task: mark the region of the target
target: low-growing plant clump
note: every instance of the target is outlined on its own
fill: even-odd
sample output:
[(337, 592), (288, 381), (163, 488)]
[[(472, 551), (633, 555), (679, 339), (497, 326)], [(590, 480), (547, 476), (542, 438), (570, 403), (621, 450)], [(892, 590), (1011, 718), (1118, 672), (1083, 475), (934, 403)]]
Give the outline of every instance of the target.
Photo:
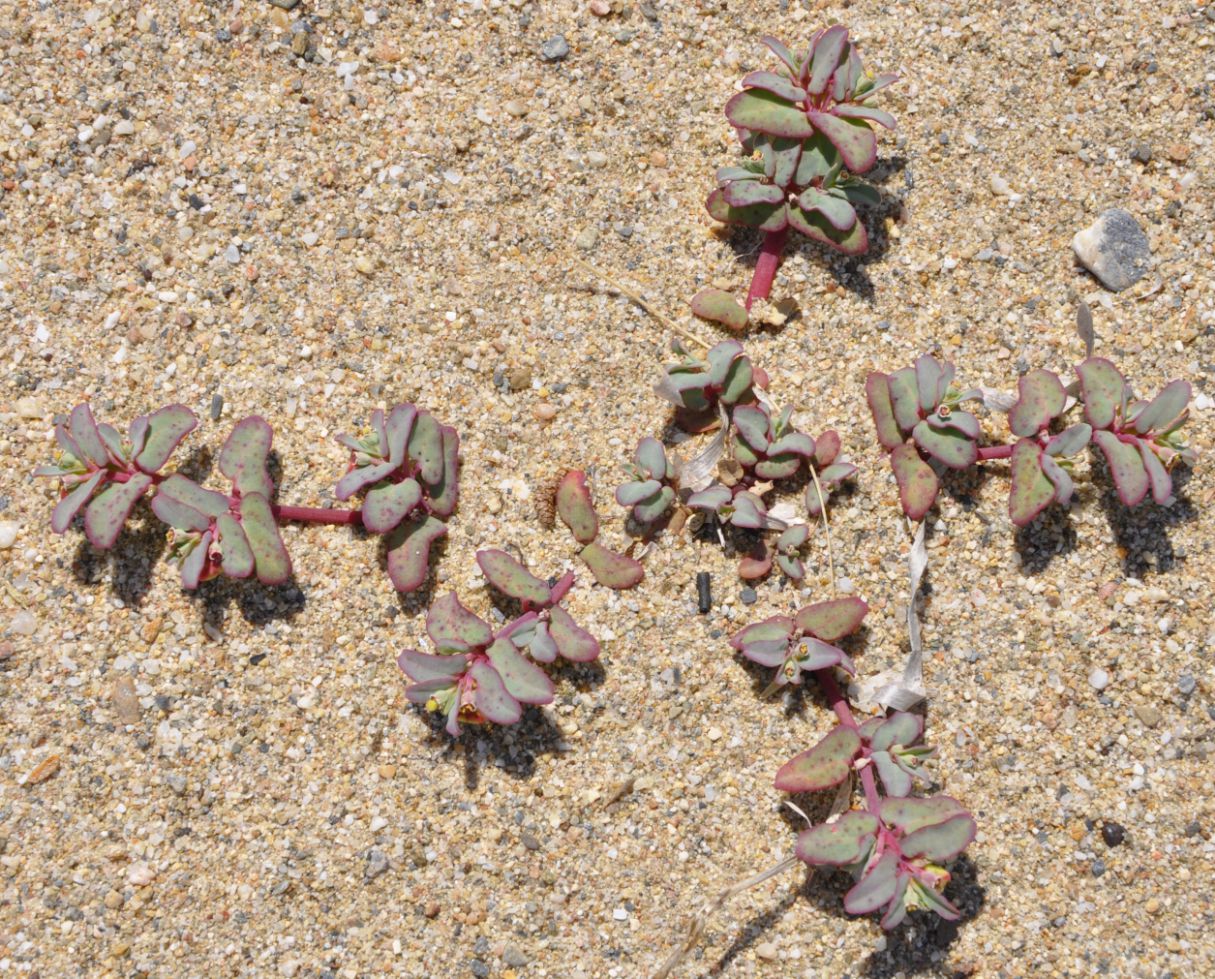
[[(667, 367), (656, 392), (676, 407), (676, 423), (690, 433), (718, 428), (717, 435), (697, 458), (678, 466), (658, 440), (648, 436), (637, 445), (627, 481), (616, 490), (616, 498), (642, 533), (650, 537), (675, 521), (696, 530), (709, 525), (724, 544), (726, 531), (741, 536), (746, 553), (738, 566), (742, 578), (758, 578), (770, 573), (774, 563), (789, 579), (800, 580), (806, 575), (800, 552), (811, 534), (808, 519), (819, 518), (832, 491), (856, 473), (856, 467), (840, 455), (841, 441), (837, 433), (829, 430), (815, 438), (794, 428), (791, 407), (777, 410), (767, 393), (768, 375), (753, 365), (740, 342), (730, 340), (717, 344), (700, 360), (676, 345), (680, 361)], [(791, 502), (770, 503), (766, 497), (795, 485), (802, 480), (803, 518)]]
[[(762, 39), (781, 64), (778, 71), (755, 71), (742, 78), (743, 91), (728, 100), (725, 116), (736, 129), (746, 160), (717, 171), (717, 186), (705, 202), (710, 215), (723, 223), (754, 228), (764, 237), (744, 307), (750, 311), (754, 300), (768, 298), (790, 228), (849, 257), (866, 253), (869, 243), (865, 226), (856, 213), (856, 206), (878, 204), (879, 192), (857, 177), (875, 166), (877, 142), (871, 123), (894, 129), (894, 116), (872, 104), (874, 95), (898, 79), (894, 74), (868, 75), (846, 27), (836, 25), (815, 33), (805, 57), (798, 57), (775, 37)], [(746, 324), (746, 314), (734, 304), (721, 303), (716, 315), (704, 299), (706, 316), (739, 330)]]

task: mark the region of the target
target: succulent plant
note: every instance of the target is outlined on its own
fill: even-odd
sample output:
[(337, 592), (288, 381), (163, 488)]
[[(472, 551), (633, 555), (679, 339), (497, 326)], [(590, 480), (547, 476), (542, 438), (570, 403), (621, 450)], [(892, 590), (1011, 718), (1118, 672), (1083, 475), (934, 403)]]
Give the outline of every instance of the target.
[(641, 563), (628, 556), (611, 550), (598, 541), (599, 522), (584, 471), (574, 470), (566, 473), (558, 484), (555, 495), (557, 515), (569, 529), (580, 546), (579, 556), (599, 583), (616, 590), (625, 590), (638, 584), (645, 574)]
[(677, 493), (676, 469), (672, 461), (668, 459), (662, 443), (657, 438), (647, 437), (640, 441), (634, 453), (634, 463), (630, 470), (631, 479), (616, 489), (615, 498), (620, 505), (631, 508), (631, 517), (638, 525), (649, 527), (657, 523), (672, 512), (676, 503)]
[(362, 522), (367, 531), (386, 536), (388, 574), (398, 591), (409, 592), (421, 587), (428, 577), (431, 545), (446, 534), (446, 520), (453, 513), (458, 499), (459, 439), (456, 429), (440, 424), (433, 415), (410, 404), (400, 404), (387, 413), (377, 409), (371, 417), (371, 432), (358, 440), (348, 435), (339, 435), (337, 440), (351, 450), (350, 467), (334, 489), (337, 500), (346, 501), (357, 493), (363, 493)]
[(106, 550), (114, 545), (135, 503), (162, 478), (159, 473), (179, 443), (198, 425), (195, 414), (183, 405), (171, 405), (133, 420), (124, 440), (113, 426), (97, 423), (87, 402), (75, 407), (64, 421), (55, 426), (55, 437), (62, 451), (54, 464), (36, 468), (35, 476), (60, 479), (63, 493), (51, 516), (52, 531), (65, 534), (81, 510), (85, 509), (84, 526), (86, 535), (92, 546)]
[(894, 129), (894, 117), (871, 104), (873, 95), (896, 80), (896, 75), (869, 76), (844, 26), (836, 25), (815, 33), (805, 57), (799, 58), (774, 37), (762, 39), (781, 64), (777, 71), (755, 71), (742, 78), (743, 89), (728, 101), (724, 114), (737, 131), (748, 159), (717, 171), (717, 186), (705, 203), (710, 215), (724, 223), (747, 226), (763, 232), (764, 242), (745, 305), (749, 311), (755, 299), (767, 299), (789, 228), (847, 255), (862, 255), (868, 248), (868, 237), (854, 207), (878, 203), (877, 190), (856, 178), (876, 163), (876, 139), (871, 123)]
[(810, 866), (842, 868), (852, 874), (855, 883), (845, 897), (845, 909), (852, 914), (866, 914), (884, 908), (881, 926), (889, 930), (902, 922), (911, 910), (930, 910), (948, 920), (957, 920), (959, 911), (942, 893), (951, 878), (944, 864), (960, 854), (976, 836), (976, 823), (957, 801), (944, 796), (911, 797), (914, 779), (920, 776), (920, 764), (932, 751), (921, 743), (924, 722), (918, 716), (899, 712), (857, 723), (834, 675), (836, 667), (851, 675), (855, 669), (844, 651), (831, 644), (858, 630), (868, 609), (860, 598), (847, 597), (812, 604), (791, 616), (775, 616), (744, 628), (729, 641), (745, 658), (777, 670), (772, 687), (801, 683), (806, 674), (814, 675), (840, 721), (818, 743), (787, 761), (775, 776), (775, 788), (792, 794), (829, 790), (859, 775), (863, 790), (863, 804), (799, 834), (796, 855)]
[(704, 359), (694, 358), (681, 345), (675, 344), (675, 352), (681, 356), (680, 362), (666, 367), (664, 378), (654, 387), (657, 394), (694, 418), (705, 418), (715, 422), (719, 405), (730, 407), (751, 402), (755, 398), (753, 386), (758, 380), (766, 384), (766, 374), (757, 379), (754, 368), (741, 343), (731, 340), (721, 342), (710, 349)]
[[(904, 511), (911, 519), (922, 519), (935, 502), (939, 489), (938, 469), (966, 469), (985, 459), (1010, 459), (1009, 515), (1014, 526), (1025, 527), (1052, 503), (1067, 505), (1075, 494), (1070, 460), (1093, 441), (1102, 451), (1121, 501), (1135, 507), (1150, 494), (1157, 504), (1168, 504), (1173, 491), (1170, 469), (1177, 464), (1193, 465), (1196, 454), (1181, 441), (1179, 430), (1186, 420), (1191, 389), (1187, 381), (1173, 381), (1152, 401), (1134, 401), (1123, 375), (1106, 359), (1091, 356), (1076, 367), (1077, 381), (1068, 387), (1052, 372), (1034, 368), (1019, 379), (1017, 396), (1006, 409), (1009, 429), (1016, 440), (1006, 445), (980, 446), (981, 432), (977, 416), (958, 407), (964, 401), (985, 399), (980, 389), (962, 391), (953, 385), (954, 366), (925, 355), (912, 366), (887, 375), (876, 371), (867, 377), (866, 394), (880, 444), (889, 454)], [(1083, 405), (1084, 420), (1065, 424), (1064, 417), (1076, 402)]]
[(198, 424), (193, 411), (173, 404), (132, 422), (126, 440), (110, 425), (96, 423), (87, 404), (81, 404), (55, 430), (62, 453), (53, 465), (39, 467), (34, 475), (59, 479), (63, 493), (51, 516), (52, 530), (63, 534), (83, 508), (85, 533), (95, 548), (113, 547), (135, 503), (151, 489), (151, 512), (172, 530), (171, 562), (179, 566), (183, 587), (190, 589), (219, 574), (238, 579), (254, 576), (264, 584), (279, 584), (291, 577), (291, 562), (278, 528), (284, 522), (361, 523), (370, 531), (387, 535), (389, 576), (398, 590), (414, 590), (426, 580), (431, 544), (446, 533), (445, 520), (453, 513), (458, 497), (459, 441), (456, 432), (409, 404), (373, 413), (371, 434), (358, 440), (343, 435), (339, 440), (352, 451), (350, 469), (339, 482), (336, 496), (343, 501), (360, 491), (366, 494), (362, 508), (346, 509), (278, 506), (267, 463), (273, 438), (272, 428), (262, 417), (249, 416), (236, 425), (220, 451), (217, 468), (231, 483), (227, 493), (205, 488), (182, 474), (161, 472), (175, 448)]

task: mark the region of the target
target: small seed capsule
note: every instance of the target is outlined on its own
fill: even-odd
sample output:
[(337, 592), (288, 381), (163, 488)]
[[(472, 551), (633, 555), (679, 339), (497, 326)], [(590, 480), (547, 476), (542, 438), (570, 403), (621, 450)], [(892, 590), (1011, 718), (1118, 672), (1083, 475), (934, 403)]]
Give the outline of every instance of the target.
[(696, 579), (698, 598), (698, 609), (701, 614), (706, 614), (711, 610), (712, 604), (712, 600), (710, 586), (710, 574), (707, 572), (698, 572)]

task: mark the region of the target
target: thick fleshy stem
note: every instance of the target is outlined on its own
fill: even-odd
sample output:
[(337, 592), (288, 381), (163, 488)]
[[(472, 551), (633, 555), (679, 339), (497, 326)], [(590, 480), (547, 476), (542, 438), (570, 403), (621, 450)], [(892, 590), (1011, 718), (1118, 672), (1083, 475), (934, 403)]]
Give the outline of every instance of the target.
[(362, 509), (352, 509), (318, 508), (274, 505), (271, 510), (277, 522), (305, 522), (336, 525), (356, 525), (362, 522)]
[(980, 461), (1006, 459), (1011, 457), (1013, 449), (1013, 445), (998, 445), (994, 446), (978, 447), (978, 457)]
[(786, 241), (788, 228), (786, 227), (778, 231), (766, 232), (756, 264), (744, 307), (749, 311), (755, 299), (767, 299), (779, 265)]
[[(846, 697), (830, 668), (815, 670), (815, 676), (824, 694), (842, 725), (858, 732), (859, 727), (852, 713)], [(876, 815), (880, 808), (880, 798), (871, 765), (866, 765), (860, 769), (860, 777), (866, 801), (866, 808)]]

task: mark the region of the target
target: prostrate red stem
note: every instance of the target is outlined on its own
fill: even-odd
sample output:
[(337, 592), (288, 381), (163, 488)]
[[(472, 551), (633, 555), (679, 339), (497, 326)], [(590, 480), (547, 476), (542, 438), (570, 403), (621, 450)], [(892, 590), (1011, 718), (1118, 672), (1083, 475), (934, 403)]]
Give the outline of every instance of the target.
[(1013, 445), (998, 445), (996, 446), (979, 447), (978, 452), (980, 461), (999, 459), (1006, 459), (1012, 456)]
[(277, 522), (305, 522), (338, 525), (348, 525), (361, 524), (361, 509), (349, 509), (319, 508), (273, 505), (272, 510)]
[(745, 306), (749, 312), (755, 299), (767, 299), (780, 262), (787, 236), (787, 227), (778, 231), (765, 233), (763, 244), (756, 263)]
[[(851, 711), (845, 695), (841, 689), (831, 669), (827, 668), (815, 671), (816, 678), (831, 706), (843, 726), (858, 732), (859, 727)], [(880, 807), (880, 799), (871, 765), (866, 765), (859, 771), (868, 810), (876, 815)]]

